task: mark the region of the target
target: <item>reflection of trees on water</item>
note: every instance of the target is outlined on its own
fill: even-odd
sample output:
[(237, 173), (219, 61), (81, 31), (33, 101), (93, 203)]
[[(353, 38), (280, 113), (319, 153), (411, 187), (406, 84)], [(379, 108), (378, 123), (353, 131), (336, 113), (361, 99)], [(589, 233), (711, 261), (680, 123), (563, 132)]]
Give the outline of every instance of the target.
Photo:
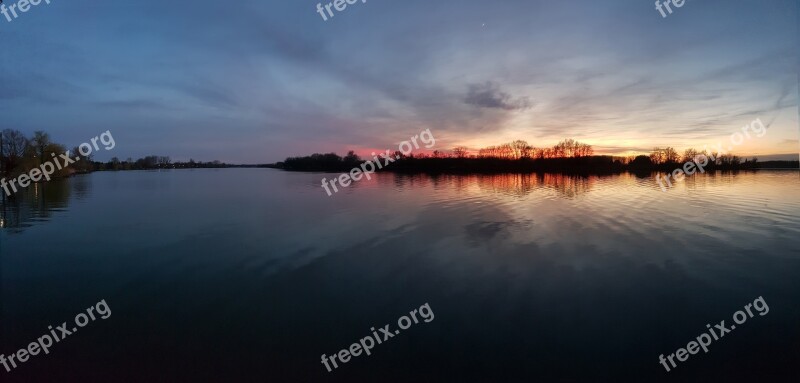
[(397, 190), (418, 188), (423, 189), (431, 187), (435, 190), (443, 190), (454, 191), (459, 194), (469, 193), (470, 188), (478, 187), (482, 192), (497, 193), (515, 196), (525, 196), (537, 190), (552, 190), (562, 197), (574, 198), (589, 191), (596, 182), (598, 177), (594, 176), (587, 177), (578, 175), (572, 175), (553, 173), (508, 173), (506, 174), (484, 174), (454, 175), (450, 174), (434, 175), (417, 174), (413, 175), (395, 175), (391, 181)]
[[(4, 192), (0, 192), (0, 228), (9, 229), (12, 233), (21, 231), (39, 221), (48, 221), (54, 212), (65, 209), (68, 205), (71, 192), (71, 185), (70, 180), (58, 179), (47, 182), (33, 184), (9, 197)], [(85, 181), (83, 185), (83, 190), (88, 193), (88, 186)]]
[(477, 175), (477, 183), (482, 190), (518, 196), (523, 196), (529, 194), (537, 189), (549, 189), (553, 190), (563, 197), (572, 198), (576, 197), (589, 191), (594, 183), (593, 178), (576, 175), (570, 175), (551, 173), (530, 173), (528, 174), (515, 174), (481, 175)]
[(529, 173), (527, 174), (503, 174), (481, 175), (476, 176), (478, 185), (482, 190), (497, 193), (507, 194), (517, 196), (523, 196), (532, 192), (537, 186), (539, 182), (536, 174)]
[(423, 189), (431, 187), (435, 190), (453, 189), (457, 192), (464, 192), (470, 185), (475, 183), (475, 176), (470, 176), (446, 174), (413, 174), (409, 175), (403, 174), (395, 174), (392, 179), (396, 189), (400, 190), (405, 188), (412, 189), (418, 188)]
[(569, 198), (573, 198), (586, 193), (590, 190), (595, 179), (594, 177), (586, 177), (574, 175), (552, 174), (543, 174), (543, 184), (547, 187), (551, 188), (561, 195)]

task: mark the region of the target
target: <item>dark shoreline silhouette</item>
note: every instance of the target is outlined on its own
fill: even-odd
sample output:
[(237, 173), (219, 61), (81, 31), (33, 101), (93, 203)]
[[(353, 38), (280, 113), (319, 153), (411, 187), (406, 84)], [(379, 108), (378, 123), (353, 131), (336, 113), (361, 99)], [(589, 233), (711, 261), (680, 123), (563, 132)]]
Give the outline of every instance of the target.
[[(592, 156), (580, 158), (533, 159), (461, 158), (403, 158), (389, 164), (378, 172), (383, 171), (401, 173), (465, 174), (480, 173), (486, 174), (544, 172), (586, 174), (611, 174), (625, 172), (640, 173), (663, 172), (667, 173), (683, 167), (684, 163), (670, 162), (660, 164), (646, 163), (623, 163), (610, 156)], [(363, 162), (345, 162), (337, 163), (296, 160), (263, 166), (288, 171), (311, 172), (348, 172), (354, 168), (360, 167)], [(800, 161), (768, 161), (764, 162), (751, 162), (736, 164), (709, 164), (703, 169), (707, 172), (735, 170), (784, 169), (800, 169)]]
[[(709, 153), (688, 148), (682, 155), (670, 147), (656, 148), (648, 155), (622, 157), (605, 155), (594, 155), (592, 146), (569, 139), (560, 142), (551, 148), (535, 148), (520, 140), (506, 144), (480, 149), (475, 155), (469, 155), (466, 147), (455, 147), (450, 154), (436, 151), (432, 154), (405, 155), (399, 151), (392, 154), (390, 162), (381, 157), (376, 157), (382, 166), (378, 171), (387, 171), (401, 173), (448, 173), (452, 174), (489, 173), (517, 173), (544, 172), (578, 174), (611, 174), (625, 172), (648, 174), (654, 172), (671, 173), (677, 169), (683, 169), (685, 164), (693, 162), (694, 171), (710, 172), (722, 170), (800, 169), (800, 161), (769, 161), (759, 162), (757, 158), (745, 159), (730, 153)], [(347, 172), (369, 161), (376, 162), (375, 158), (364, 160), (351, 151), (344, 158), (334, 153), (318, 154), (301, 157), (291, 157), (282, 162), (265, 166), (288, 171)]]
[(187, 162), (174, 162), (167, 156), (148, 156), (134, 160), (130, 157), (123, 161), (114, 156), (110, 161), (105, 162), (93, 161), (93, 154), (82, 155), (78, 147), (72, 148), (69, 152), (71, 158), (80, 158), (72, 163), (62, 165), (61, 154), (67, 152), (66, 146), (53, 142), (48, 133), (41, 131), (36, 131), (32, 137), (26, 137), (21, 131), (10, 129), (5, 129), (0, 132), (0, 177), (11, 179), (27, 173), (47, 162), (59, 162), (52, 167), (58, 169), (48, 176), (52, 178), (64, 178), (73, 175), (108, 170), (146, 170), (169, 169), (242, 167), (256, 167), (260, 165), (229, 165), (219, 161), (203, 162), (197, 162), (191, 159)]
[[(800, 169), (800, 161), (771, 161), (759, 162), (756, 158), (743, 160), (732, 154), (707, 153), (688, 148), (681, 157), (673, 148), (656, 149), (649, 155), (622, 157), (594, 155), (592, 146), (568, 138), (549, 148), (536, 148), (521, 140), (481, 149), (475, 155), (469, 155), (466, 147), (455, 147), (450, 154), (436, 151), (431, 154), (415, 154), (405, 155), (399, 151), (392, 154), (392, 162), (382, 166), (387, 161), (382, 157), (377, 157), (381, 164), (376, 170), (403, 173), (458, 174), (485, 174), (541, 172), (575, 174), (611, 174), (625, 172), (646, 174), (657, 171), (670, 173), (701, 155), (715, 159), (704, 166), (704, 171), (729, 170), (786, 169)], [(150, 170), (218, 168), (273, 168), (287, 171), (348, 172), (368, 161), (376, 162), (375, 158), (363, 160), (352, 151), (343, 157), (333, 153), (290, 158), (275, 164), (228, 164), (218, 161), (202, 162), (191, 159), (187, 162), (173, 161), (167, 156), (148, 156), (134, 160), (130, 157), (123, 161), (115, 157), (106, 162), (93, 161), (91, 156), (79, 156), (81, 160), (67, 166), (52, 174), (51, 178), (60, 178), (97, 171)], [(17, 130), (6, 129), (0, 132), (0, 176), (10, 179), (40, 166), (47, 153), (59, 154), (66, 151), (66, 147), (51, 141), (47, 133), (38, 130), (30, 139)], [(78, 147), (69, 151), (73, 154), (79, 154)]]

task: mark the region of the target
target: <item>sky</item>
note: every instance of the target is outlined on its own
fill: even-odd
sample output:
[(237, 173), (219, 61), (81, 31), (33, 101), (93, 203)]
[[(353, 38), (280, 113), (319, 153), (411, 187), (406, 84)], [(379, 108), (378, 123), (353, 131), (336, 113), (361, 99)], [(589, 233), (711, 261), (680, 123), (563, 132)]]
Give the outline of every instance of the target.
[(663, 18), (651, 0), (444, 0), (360, 0), (324, 21), (313, 0), (195, 1), (117, 0), (111, 1), (55, 0), (34, 6), (10, 22), (0, 15), (0, 129), (45, 130), (56, 141), (72, 147), (110, 130), (117, 145), (112, 151), (96, 153), (97, 160), (167, 154), (174, 160), (219, 160), (230, 163), (272, 163), (290, 156), (354, 150), (363, 155), (388, 149), (428, 128), (436, 138), (436, 149), (446, 151), (462, 145), (472, 149), (522, 139), (537, 147), (548, 147), (568, 137), (593, 145), (596, 154), (628, 155), (649, 152), (655, 147), (698, 148), (730, 145), (729, 136), (759, 117), (768, 128), (766, 136), (747, 139), (732, 152), (746, 156), (797, 155), (800, 150), (798, 116), (798, 5), (796, 0), (690, 0)]

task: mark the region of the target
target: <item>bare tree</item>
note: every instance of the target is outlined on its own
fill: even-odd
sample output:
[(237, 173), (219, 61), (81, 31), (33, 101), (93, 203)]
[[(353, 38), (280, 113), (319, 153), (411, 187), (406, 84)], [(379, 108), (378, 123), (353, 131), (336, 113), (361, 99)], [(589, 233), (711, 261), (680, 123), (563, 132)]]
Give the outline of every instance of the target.
[(20, 164), (29, 146), (27, 138), (20, 131), (9, 129), (5, 129), (0, 134), (0, 160), (3, 164), (1, 171), (7, 172), (12, 170)]
[(671, 147), (667, 147), (664, 151), (665, 155), (665, 159), (667, 163), (675, 163), (679, 162), (680, 158), (679, 154), (675, 150), (675, 149)]
[(34, 136), (30, 141), (30, 145), (35, 157), (38, 158), (34, 162), (36, 166), (40, 165), (41, 163), (45, 161), (46, 148), (52, 143), (49, 134), (42, 131), (35, 131)]
[(682, 162), (686, 163), (687, 162), (695, 161), (696, 157), (700, 154), (696, 149), (691, 148), (684, 150), (684, 155), (682, 161)]

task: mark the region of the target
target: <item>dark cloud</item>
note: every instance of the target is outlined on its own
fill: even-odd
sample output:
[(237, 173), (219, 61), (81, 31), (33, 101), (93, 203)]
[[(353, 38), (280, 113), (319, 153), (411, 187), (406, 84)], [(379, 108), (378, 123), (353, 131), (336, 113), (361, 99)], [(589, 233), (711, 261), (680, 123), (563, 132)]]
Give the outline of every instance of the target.
[(468, 85), (468, 90), (464, 102), (469, 105), (477, 106), (487, 108), (492, 108), (508, 110), (520, 110), (530, 108), (532, 105), (528, 97), (523, 97), (513, 98), (510, 94), (503, 92), (497, 84), (491, 82), (487, 82), (482, 84), (472, 84)]

